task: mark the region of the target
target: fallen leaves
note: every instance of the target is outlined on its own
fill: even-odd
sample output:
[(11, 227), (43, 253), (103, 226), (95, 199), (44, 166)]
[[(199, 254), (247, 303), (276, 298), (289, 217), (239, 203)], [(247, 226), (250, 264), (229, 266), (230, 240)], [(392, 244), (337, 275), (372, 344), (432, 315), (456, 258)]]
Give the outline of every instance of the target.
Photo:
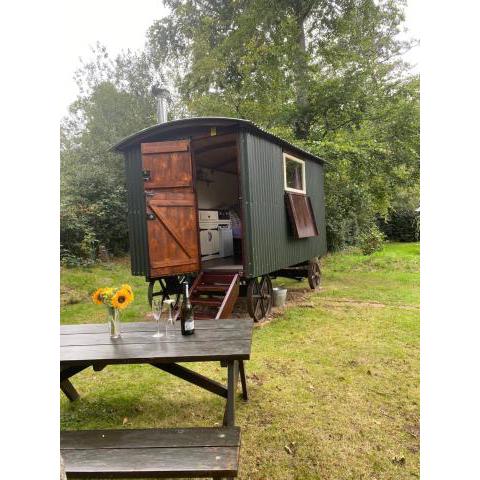
[(296, 452), (296, 442), (289, 442), (288, 444), (284, 446), (285, 451), (290, 455), (294, 456)]
[(392, 463), (401, 466), (405, 466), (406, 462), (406, 460), (404, 456), (398, 457), (396, 456), (391, 459)]

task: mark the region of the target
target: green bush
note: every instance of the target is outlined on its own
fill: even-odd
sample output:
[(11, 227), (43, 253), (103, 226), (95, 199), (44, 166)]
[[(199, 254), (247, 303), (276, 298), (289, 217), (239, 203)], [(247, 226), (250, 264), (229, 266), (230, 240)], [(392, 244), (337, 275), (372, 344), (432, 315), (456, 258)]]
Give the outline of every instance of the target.
[(364, 255), (369, 255), (375, 252), (383, 249), (384, 241), (384, 235), (376, 225), (373, 225), (370, 229), (366, 231), (361, 233), (359, 237), (359, 245)]
[(104, 245), (108, 252), (114, 255), (124, 254), (128, 249), (127, 209), (125, 184), (123, 166), (120, 162), (118, 166), (113, 167), (92, 161), (91, 165), (84, 166), (80, 165), (75, 169), (71, 169), (64, 180), (60, 213), (60, 239), (61, 243), (68, 254), (86, 260), (96, 261), (99, 246)]
[(76, 255), (71, 252), (65, 248), (61, 244), (60, 259), (61, 266), (70, 267), (89, 266), (94, 265), (95, 261), (91, 259), (86, 259)]
[(412, 209), (400, 209), (393, 212), (387, 220), (380, 218), (377, 220), (377, 224), (388, 240), (403, 242), (414, 242), (420, 240), (420, 213)]
[(88, 204), (84, 203), (64, 202), (61, 209), (60, 234), (60, 240), (66, 252), (80, 258), (93, 261), (97, 258), (99, 245), (104, 245), (108, 252), (114, 255), (124, 254), (128, 249), (127, 208), (123, 188), (112, 188), (111, 194), (100, 197)]
[(335, 251), (350, 246), (359, 245), (361, 233), (369, 231), (377, 213), (386, 214), (394, 191), (393, 179), (389, 171), (383, 166), (387, 163), (385, 147), (368, 139), (337, 135), (334, 140), (318, 142), (305, 142), (304, 148), (321, 157), (327, 159), (329, 163), (325, 167), (325, 189), (327, 244), (328, 250)]

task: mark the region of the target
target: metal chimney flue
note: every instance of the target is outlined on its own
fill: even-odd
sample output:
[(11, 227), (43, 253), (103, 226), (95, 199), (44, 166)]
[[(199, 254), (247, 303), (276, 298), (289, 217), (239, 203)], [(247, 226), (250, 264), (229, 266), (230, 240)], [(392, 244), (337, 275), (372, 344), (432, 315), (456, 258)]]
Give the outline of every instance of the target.
[(154, 86), (152, 89), (152, 94), (156, 97), (157, 101), (157, 120), (158, 124), (164, 123), (168, 121), (168, 102), (170, 99), (170, 92), (166, 89), (159, 86)]

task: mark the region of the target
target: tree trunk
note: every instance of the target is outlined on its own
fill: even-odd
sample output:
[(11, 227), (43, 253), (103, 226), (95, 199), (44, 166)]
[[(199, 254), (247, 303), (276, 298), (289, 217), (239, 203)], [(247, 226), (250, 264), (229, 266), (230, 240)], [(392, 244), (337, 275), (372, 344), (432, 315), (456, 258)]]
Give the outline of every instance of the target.
[(310, 107), (308, 99), (308, 68), (306, 46), (305, 30), (304, 23), (308, 14), (301, 11), (300, 6), (295, 9), (295, 14), (297, 26), (297, 36), (296, 40), (298, 51), (295, 61), (295, 70), (294, 74), (295, 78), (296, 102), (297, 110), (294, 123), (295, 138), (304, 139), (308, 137), (311, 124), (311, 120)]

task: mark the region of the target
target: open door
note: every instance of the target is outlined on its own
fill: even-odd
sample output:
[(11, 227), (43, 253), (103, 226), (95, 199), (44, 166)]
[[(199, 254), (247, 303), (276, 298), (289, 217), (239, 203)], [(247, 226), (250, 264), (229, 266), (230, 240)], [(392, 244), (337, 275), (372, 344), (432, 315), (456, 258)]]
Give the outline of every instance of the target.
[(149, 257), (149, 278), (157, 278), (162, 276), (196, 272), (200, 270), (197, 209), (193, 178), (191, 152), (189, 140), (141, 143), (142, 163), (146, 204), (148, 249)]

